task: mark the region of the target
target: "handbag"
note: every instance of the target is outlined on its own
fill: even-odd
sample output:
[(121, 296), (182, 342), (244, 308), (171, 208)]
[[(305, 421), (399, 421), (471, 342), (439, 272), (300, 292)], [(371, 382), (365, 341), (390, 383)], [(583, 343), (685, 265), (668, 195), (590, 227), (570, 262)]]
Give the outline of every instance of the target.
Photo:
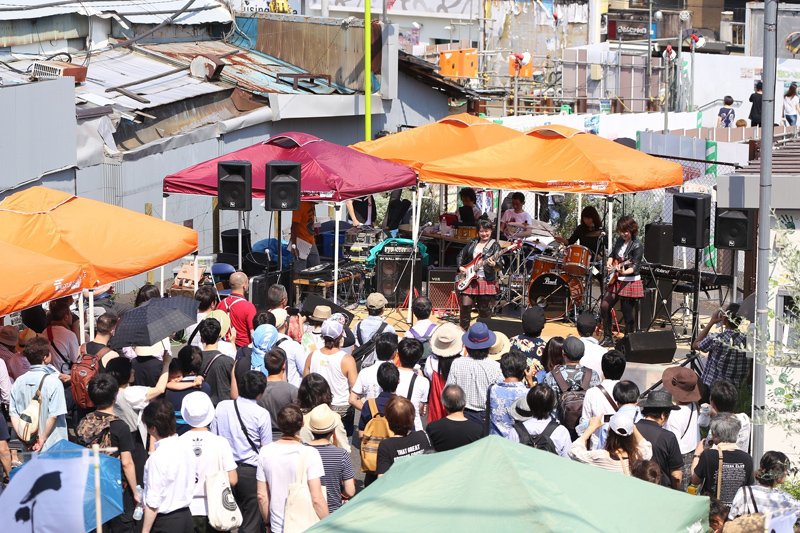
[[(308, 487), (306, 472), (305, 449), (300, 449), (300, 458), (297, 470), (295, 482), (289, 485), (284, 512), (284, 533), (299, 533), (306, 530), (315, 524), (320, 520), (315, 511), (310, 491)], [(326, 492), (323, 485), (323, 497), (326, 497)]]
[(207, 518), (212, 528), (221, 531), (230, 531), (241, 526), (243, 521), (243, 517), (234, 497), (230, 486), (228, 473), (220, 467), (216, 472), (206, 474), (205, 481), (205, 489), (208, 512)]

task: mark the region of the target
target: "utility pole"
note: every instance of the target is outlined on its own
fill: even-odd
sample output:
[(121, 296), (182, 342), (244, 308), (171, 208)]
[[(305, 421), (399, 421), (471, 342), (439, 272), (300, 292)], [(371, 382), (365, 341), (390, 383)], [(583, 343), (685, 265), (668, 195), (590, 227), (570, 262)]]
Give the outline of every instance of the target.
[(645, 96), (646, 100), (645, 105), (645, 109), (648, 109), (650, 101), (650, 83), (652, 72), (652, 62), (651, 58), (652, 52), (652, 21), (653, 17), (652, 6), (652, 0), (648, 0), (648, 20), (647, 35), (648, 37), (646, 63), (647, 69), (645, 87)]

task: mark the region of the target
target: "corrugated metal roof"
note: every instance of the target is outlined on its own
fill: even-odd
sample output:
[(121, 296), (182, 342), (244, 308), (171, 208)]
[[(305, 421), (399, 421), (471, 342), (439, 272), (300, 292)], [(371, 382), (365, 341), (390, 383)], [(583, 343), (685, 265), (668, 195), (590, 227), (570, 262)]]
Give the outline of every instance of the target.
[[(181, 0), (83, 0), (56, 6), (46, 0), (11, 0), (0, 4), (0, 20), (11, 20), (34, 19), (62, 14), (77, 13), (88, 16), (106, 13), (114, 13), (134, 24), (159, 24), (183, 7), (188, 2)], [(193, 25), (220, 22), (224, 23), (233, 21), (231, 14), (223, 3), (217, 0), (197, 0), (172, 23), (182, 25)], [(35, 7), (46, 4), (48, 7)]]
[(221, 75), (222, 79), (234, 83), (243, 90), (255, 93), (311, 94), (349, 94), (353, 92), (337, 85), (328, 85), (327, 81), (318, 78), (313, 81), (302, 80), (298, 84), (298, 88), (294, 89), (291, 79), (278, 78), (277, 74), (309, 74), (304, 69), (268, 55), (230, 45), (221, 41), (187, 42), (142, 45), (142, 48), (161, 56), (187, 65), (197, 55), (207, 55), (220, 56), (236, 51), (236, 54), (226, 56), (221, 60), (226, 64)]

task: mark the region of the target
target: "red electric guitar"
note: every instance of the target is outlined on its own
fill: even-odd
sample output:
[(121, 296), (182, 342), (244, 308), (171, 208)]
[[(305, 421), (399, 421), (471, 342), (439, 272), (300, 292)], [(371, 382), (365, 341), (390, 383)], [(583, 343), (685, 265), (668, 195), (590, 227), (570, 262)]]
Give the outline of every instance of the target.
[(522, 246), (523, 240), (517, 240), (508, 246), (500, 250), (496, 253), (486, 258), (482, 253), (475, 257), (471, 262), (464, 266), (465, 272), (458, 274), (456, 282), (457, 290), (462, 291), (466, 289), (472, 281), (477, 277), (478, 271), (482, 266), (485, 261), (492, 260), (497, 260), (500, 256), (518, 249)]
[(606, 287), (609, 287), (615, 283), (616, 283), (619, 277), (619, 272), (624, 269), (631, 265), (631, 261), (627, 260), (622, 262), (615, 258), (612, 262), (612, 266), (608, 274), (606, 281)]

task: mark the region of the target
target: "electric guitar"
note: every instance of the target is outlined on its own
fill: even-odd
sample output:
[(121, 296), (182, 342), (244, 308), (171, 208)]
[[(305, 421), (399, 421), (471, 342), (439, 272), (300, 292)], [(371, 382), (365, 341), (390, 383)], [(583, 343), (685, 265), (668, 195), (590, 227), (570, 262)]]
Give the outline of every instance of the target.
[(471, 262), (464, 266), (465, 272), (458, 274), (456, 282), (457, 290), (462, 291), (466, 289), (473, 280), (478, 276), (478, 271), (482, 266), (484, 262), (491, 260), (497, 260), (500, 256), (518, 249), (522, 246), (523, 240), (516, 240), (510, 245), (500, 250), (496, 253), (488, 257), (484, 256), (482, 253), (475, 257)]
[(612, 266), (607, 276), (606, 281), (606, 287), (610, 286), (617, 282), (619, 275), (619, 271), (630, 266), (631, 262), (630, 260), (622, 261), (622, 262), (618, 259), (613, 259), (612, 262)]

